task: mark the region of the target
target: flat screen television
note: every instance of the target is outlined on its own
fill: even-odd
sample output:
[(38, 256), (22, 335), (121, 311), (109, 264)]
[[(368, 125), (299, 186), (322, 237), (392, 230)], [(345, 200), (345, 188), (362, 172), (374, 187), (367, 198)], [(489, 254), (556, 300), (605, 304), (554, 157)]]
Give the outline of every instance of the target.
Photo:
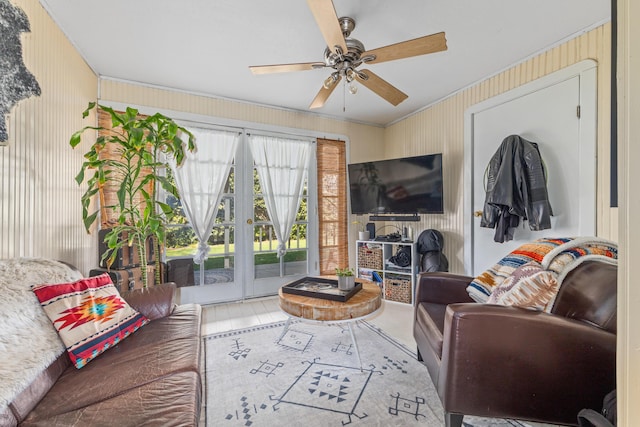
[(348, 166), (348, 175), (350, 191), (351, 210), (352, 214), (421, 214), (444, 213), (443, 193), (442, 154), (430, 154), (420, 156), (350, 164)]

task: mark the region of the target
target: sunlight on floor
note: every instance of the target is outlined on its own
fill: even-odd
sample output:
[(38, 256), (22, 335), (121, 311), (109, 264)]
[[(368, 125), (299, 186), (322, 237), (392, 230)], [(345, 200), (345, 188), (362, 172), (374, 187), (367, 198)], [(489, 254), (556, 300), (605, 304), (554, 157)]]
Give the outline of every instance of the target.
[[(203, 306), (203, 324), (202, 331), (204, 336), (225, 331), (245, 328), (280, 321), (284, 321), (288, 318), (280, 309), (278, 303), (278, 297), (275, 296), (228, 303)], [(412, 335), (413, 307), (407, 304), (384, 301), (381, 309), (366, 320), (380, 328), (399, 342), (414, 350), (415, 342)]]

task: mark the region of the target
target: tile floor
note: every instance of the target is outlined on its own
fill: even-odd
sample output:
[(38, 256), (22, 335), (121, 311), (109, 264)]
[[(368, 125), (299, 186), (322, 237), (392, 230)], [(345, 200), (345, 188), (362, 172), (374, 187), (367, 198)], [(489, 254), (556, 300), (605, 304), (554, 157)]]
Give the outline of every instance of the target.
[[(245, 328), (263, 324), (286, 320), (287, 316), (280, 310), (278, 303), (278, 297), (275, 296), (228, 303), (203, 306), (203, 336), (225, 331)], [(381, 309), (371, 316), (367, 320), (381, 329), (401, 343), (412, 349), (415, 349), (415, 342), (412, 335), (413, 307), (407, 304), (383, 301)]]

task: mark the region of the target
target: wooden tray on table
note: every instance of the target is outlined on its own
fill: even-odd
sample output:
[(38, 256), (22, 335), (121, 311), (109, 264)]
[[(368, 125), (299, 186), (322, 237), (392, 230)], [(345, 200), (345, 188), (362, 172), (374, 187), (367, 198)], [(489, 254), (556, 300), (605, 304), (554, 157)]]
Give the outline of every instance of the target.
[(362, 284), (356, 282), (355, 286), (349, 290), (342, 290), (338, 288), (338, 281), (334, 279), (330, 279), (317, 277), (306, 277), (283, 286), (281, 292), (292, 294), (337, 301), (345, 302), (363, 288)]

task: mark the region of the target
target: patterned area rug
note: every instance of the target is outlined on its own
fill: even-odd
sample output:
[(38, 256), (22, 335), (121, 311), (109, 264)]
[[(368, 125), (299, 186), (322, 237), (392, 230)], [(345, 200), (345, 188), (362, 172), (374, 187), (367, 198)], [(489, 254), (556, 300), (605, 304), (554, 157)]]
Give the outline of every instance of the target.
[[(206, 367), (206, 400), (205, 417), (207, 426), (283, 426), (302, 425), (306, 427), (327, 426), (444, 426), (442, 407), (424, 365), (417, 361), (415, 353), (397, 342), (367, 322), (358, 322), (353, 328), (362, 362), (362, 370), (347, 326), (302, 322), (294, 322), (283, 336), (284, 322), (222, 333), (205, 337)], [(467, 427), (494, 426), (527, 426), (521, 422), (473, 417), (465, 417), (463, 425)]]

